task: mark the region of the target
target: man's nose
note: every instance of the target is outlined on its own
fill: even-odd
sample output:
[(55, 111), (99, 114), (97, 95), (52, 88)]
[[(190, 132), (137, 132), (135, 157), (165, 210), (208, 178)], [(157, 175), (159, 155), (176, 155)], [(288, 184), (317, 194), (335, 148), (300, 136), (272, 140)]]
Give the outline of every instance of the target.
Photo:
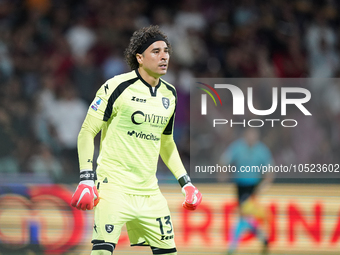
[(161, 57), (162, 60), (167, 60), (169, 56), (167, 52), (162, 52)]

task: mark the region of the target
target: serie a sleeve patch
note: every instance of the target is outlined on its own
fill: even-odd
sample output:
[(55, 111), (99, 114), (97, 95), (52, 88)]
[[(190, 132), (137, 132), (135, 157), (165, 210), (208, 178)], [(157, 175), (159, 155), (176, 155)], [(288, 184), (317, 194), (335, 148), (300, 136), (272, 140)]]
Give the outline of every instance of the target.
[(92, 103), (90, 107), (92, 110), (97, 111), (102, 102), (102, 99), (98, 97), (96, 97)]

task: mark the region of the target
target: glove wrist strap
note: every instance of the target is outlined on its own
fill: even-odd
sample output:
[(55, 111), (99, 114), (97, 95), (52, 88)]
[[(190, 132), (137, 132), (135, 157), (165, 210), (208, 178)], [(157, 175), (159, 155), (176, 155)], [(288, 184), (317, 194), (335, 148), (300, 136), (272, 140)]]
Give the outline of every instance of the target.
[(96, 173), (94, 171), (90, 170), (82, 170), (80, 173), (80, 181), (84, 181), (91, 180), (93, 181), (96, 180)]
[(190, 177), (186, 174), (182, 176), (178, 179), (178, 181), (179, 183), (182, 188), (187, 184), (192, 182), (191, 181)]

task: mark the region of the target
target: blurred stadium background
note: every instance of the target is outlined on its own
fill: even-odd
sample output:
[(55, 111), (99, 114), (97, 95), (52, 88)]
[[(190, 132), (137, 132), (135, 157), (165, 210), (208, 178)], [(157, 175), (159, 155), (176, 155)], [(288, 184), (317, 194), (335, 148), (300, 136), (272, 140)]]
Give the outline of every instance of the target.
[[(340, 64), (339, 18), (340, 2), (333, 0), (265, 0), (218, 1), (214, 0), (155, 1), (55, 0), (0, 0), (0, 254), (89, 254), (92, 228), (92, 213), (73, 210), (68, 204), (78, 180), (78, 166), (76, 148), (77, 135), (88, 107), (100, 85), (112, 76), (129, 70), (124, 61), (123, 52), (133, 31), (148, 24), (158, 24), (169, 37), (174, 53), (171, 58), (169, 71), (164, 79), (176, 86), (179, 100), (175, 126), (175, 139), (185, 165), (189, 168), (189, 91), (194, 77), (267, 78), (339, 78)], [(272, 216), (268, 230), (273, 243), (272, 254), (340, 254), (340, 191), (339, 178), (327, 179), (293, 179), (279, 179), (261, 198)], [(202, 205), (196, 213), (185, 212), (181, 207), (182, 197), (178, 184), (160, 161), (158, 175), (160, 184), (172, 212), (179, 254), (222, 254), (227, 248), (230, 230), (234, 224), (236, 215), (233, 185), (227, 182), (218, 184), (215, 179), (195, 180), (204, 197)], [(310, 87), (311, 92), (319, 95), (317, 124), (308, 129), (308, 134), (318, 141), (317, 146), (308, 146), (301, 133), (289, 138), (279, 131), (264, 139), (278, 161), (290, 162), (301, 153), (305, 160), (334, 163), (340, 154), (340, 82)], [(115, 254), (151, 254), (149, 248), (130, 248), (124, 232)], [(257, 254), (260, 249), (258, 241), (249, 234), (242, 243), (238, 254)]]

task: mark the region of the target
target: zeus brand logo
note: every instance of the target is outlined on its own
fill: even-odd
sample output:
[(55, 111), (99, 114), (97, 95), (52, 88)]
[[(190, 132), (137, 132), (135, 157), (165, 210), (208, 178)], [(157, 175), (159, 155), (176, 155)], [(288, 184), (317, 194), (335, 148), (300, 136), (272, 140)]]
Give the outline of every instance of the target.
[(134, 96), (133, 95), (131, 101), (141, 102), (142, 103), (146, 103), (146, 99), (137, 98)]
[(169, 117), (152, 114), (146, 114), (141, 111), (135, 111), (131, 116), (131, 120), (135, 125), (139, 125), (145, 122), (153, 124), (160, 124), (165, 125), (168, 121)]
[[(313, 115), (302, 105), (308, 102), (311, 98), (311, 94), (309, 90), (303, 88), (291, 87), (282, 87), (281, 90), (281, 115), (286, 115), (286, 106), (289, 104), (293, 104), (305, 115)], [(215, 84), (215, 88), (227, 89), (231, 92), (233, 99), (233, 115), (244, 115), (244, 95), (240, 88), (234, 85), (226, 84)], [(248, 108), (251, 113), (262, 116), (269, 115), (275, 112), (277, 108), (278, 102), (278, 90), (275, 86), (273, 89), (272, 98), (272, 105), (270, 109), (264, 110), (259, 110), (254, 108), (253, 103), (253, 89), (248, 86), (247, 91), (248, 96), (247, 101)], [(206, 94), (202, 94), (201, 99), (201, 115), (207, 115), (207, 105)], [(291, 99), (287, 98), (287, 93), (300, 93), (305, 95), (305, 97), (297, 99)], [(213, 97), (207, 90), (202, 89), (210, 95), (214, 99)], [(217, 91), (213, 90), (217, 96), (218, 96)], [(216, 101), (214, 100), (215, 104), (216, 106)]]

